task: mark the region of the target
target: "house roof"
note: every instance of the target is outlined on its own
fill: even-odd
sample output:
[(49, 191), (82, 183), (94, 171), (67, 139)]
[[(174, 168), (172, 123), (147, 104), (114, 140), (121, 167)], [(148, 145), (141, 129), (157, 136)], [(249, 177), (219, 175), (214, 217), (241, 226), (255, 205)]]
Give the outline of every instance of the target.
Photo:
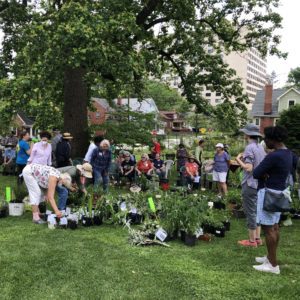
[(26, 116), (25, 113), (21, 112), (23, 111), (18, 111), (17, 114), (23, 123), (23, 125), (27, 126), (31, 126), (30, 127), (34, 125), (34, 121), (33, 119)]
[[(154, 100), (152, 98), (148, 98), (144, 99), (140, 102), (138, 98), (129, 98), (129, 106), (131, 110), (135, 112), (150, 113), (157, 113), (159, 112)], [(114, 110), (110, 106), (107, 100), (102, 98), (93, 98), (91, 99), (102, 105), (105, 109), (110, 110)], [(128, 104), (128, 98), (121, 98), (122, 104), (122, 106), (127, 106)], [(113, 102), (116, 106), (118, 102), (118, 99), (114, 99)]]
[[(265, 116), (264, 111), (264, 110), (265, 90), (266, 89), (257, 91), (256, 95), (255, 100), (252, 107), (252, 116), (255, 117)], [(285, 93), (286, 89), (273, 89), (272, 98), (272, 114), (267, 116), (272, 117), (276, 117), (279, 115), (278, 112), (278, 98)]]
[(300, 95), (300, 92), (294, 88), (293, 87), (289, 89), (281, 95), (279, 96), (277, 100), (278, 100), (282, 97), (289, 93), (289, 92), (293, 90), (294, 91), (298, 94)]

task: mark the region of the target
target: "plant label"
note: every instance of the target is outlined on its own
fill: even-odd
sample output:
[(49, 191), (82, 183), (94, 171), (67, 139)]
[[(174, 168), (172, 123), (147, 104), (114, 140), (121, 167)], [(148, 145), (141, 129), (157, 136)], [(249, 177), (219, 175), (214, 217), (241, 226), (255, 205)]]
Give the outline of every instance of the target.
[(212, 201), (209, 201), (208, 204), (209, 208), (212, 208), (214, 204)]
[(52, 211), (48, 210), (46, 210), (46, 215), (51, 215), (52, 213)]
[(156, 208), (152, 197), (149, 197), (148, 200), (149, 206), (151, 211), (154, 213), (156, 212)]
[(163, 242), (166, 238), (168, 234), (167, 233), (164, 229), (160, 228), (156, 231), (155, 235), (159, 240)]
[(217, 230), (214, 232), (217, 234), (221, 234), (221, 231)]
[(200, 181), (200, 176), (195, 176), (194, 178), (194, 182), (197, 183), (201, 182)]
[(71, 209), (72, 208), (68, 207), (66, 209), (66, 215), (70, 215), (71, 213)]
[(137, 209), (133, 207), (130, 211), (130, 213), (137, 214)]
[(64, 217), (60, 219), (60, 223), (58, 224), (63, 225), (67, 225), (68, 223), (67, 219), (68, 218)]
[(11, 187), (6, 187), (5, 192), (6, 197), (6, 201), (9, 202), (11, 201), (12, 195)]
[(202, 232), (204, 231), (202, 230), (204, 229), (201, 228), (197, 229), (195, 233), (196, 237), (197, 238), (205, 233)]
[(124, 200), (120, 205), (121, 212), (122, 211), (126, 211), (127, 208), (126, 203)]
[(48, 223), (53, 224), (53, 225), (57, 224), (56, 219), (55, 220), (56, 215), (54, 214), (50, 214), (52, 215), (49, 215), (47, 219)]
[(66, 213), (66, 211), (65, 210), (61, 210), (62, 215), (64, 216)]

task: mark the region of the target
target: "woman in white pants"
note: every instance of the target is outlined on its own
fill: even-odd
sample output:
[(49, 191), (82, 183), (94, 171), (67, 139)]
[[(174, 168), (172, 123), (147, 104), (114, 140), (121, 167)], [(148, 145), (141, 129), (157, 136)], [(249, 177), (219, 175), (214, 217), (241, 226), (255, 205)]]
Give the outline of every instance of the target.
[(38, 205), (45, 200), (49, 201), (57, 217), (61, 217), (62, 215), (58, 209), (54, 198), (56, 186), (59, 185), (64, 185), (69, 188), (71, 187), (71, 178), (69, 174), (65, 173), (62, 174), (57, 170), (52, 167), (44, 165), (36, 164), (28, 164), (23, 170), (23, 174), (24, 180), (28, 190), (29, 194), (30, 203), (32, 207), (33, 219), (34, 224), (41, 224), (46, 223), (40, 218)]

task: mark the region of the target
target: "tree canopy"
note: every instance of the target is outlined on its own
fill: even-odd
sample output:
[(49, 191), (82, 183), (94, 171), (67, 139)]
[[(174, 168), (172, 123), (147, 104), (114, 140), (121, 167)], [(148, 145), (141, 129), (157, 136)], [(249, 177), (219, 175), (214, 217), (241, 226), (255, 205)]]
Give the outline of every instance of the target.
[(291, 69), (288, 75), (288, 80), (287, 82), (289, 86), (295, 87), (295, 88), (300, 90), (300, 67), (296, 67), (298, 68)]
[(295, 151), (300, 155), (300, 105), (298, 104), (299, 105), (292, 106), (287, 110), (283, 111), (280, 115), (280, 118), (278, 122), (278, 125), (284, 126), (287, 130), (289, 136), (287, 141), (286, 144), (289, 148)]
[(230, 101), (234, 96), (235, 104), (239, 111), (245, 109), (243, 104), (246, 99), (240, 81), (235, 75), (235, 71), (228, 68), (221, 56), (231, 51), (243, 51), (253, 46), (264, 55), (268, 53), (282, 55), (277, 48), (280, 40), (274, 33), (275, 29), (281, 26), (281, 18), (275, 10), (280, 0), (185, 0), (101, 0), (41, 0), (33, 1), (1, 0), (0, 5), (0, 21), (4, 36), (0, 55), (1, 69), (1, 81), (0, 98), (8, 103), (6, 110), (12, 112), (20, 107), (25, 111), (36, 115), (43, 126), (62, 123), (65, 130), (71, 131), (74, 136), (75, 155), (81, 155), (85, 152), (88, 136), (87, 108), (92, 94), (98, 90), (109, 100), (121, 94), (124, 90), (143, 97), (145, 81), (150, 75), (159, 78), (165, 73), (176, 73), (180, 78), (183, 94), (190, 103), (194, 104), (199, 112), (208, 111), (209, 105), (201, 95), (202, 86), (206, 86), (223, 94), (225, 101)]

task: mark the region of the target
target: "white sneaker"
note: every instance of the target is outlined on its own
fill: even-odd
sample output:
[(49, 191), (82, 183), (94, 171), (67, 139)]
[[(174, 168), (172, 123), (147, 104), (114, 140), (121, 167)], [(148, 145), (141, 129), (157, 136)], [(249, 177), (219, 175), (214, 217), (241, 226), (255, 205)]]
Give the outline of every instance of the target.
[(262, 256), (264, 257), (256, 257), (255, 260), (257, 263), (261, 263), (262, 264), (266, 262), (268, 262), (268, 260), (267, 256)]
[(270, 273), (276, 274), (280, 274), (280, 272), (279, 265), (278, 265), (275, 267), (274, 267), (268, 262), (266, 262), (261, 265), (256, 265), (252, 267), (258, 271)]

